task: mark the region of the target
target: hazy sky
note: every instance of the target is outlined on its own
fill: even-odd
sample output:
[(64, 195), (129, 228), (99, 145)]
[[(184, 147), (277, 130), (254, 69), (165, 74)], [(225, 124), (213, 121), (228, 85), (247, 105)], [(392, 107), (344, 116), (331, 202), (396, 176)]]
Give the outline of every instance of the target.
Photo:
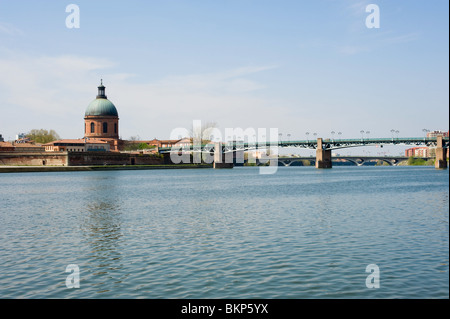
[[(449, 35), (448, 0), (352, 1), (348, 0), (270, 1), (263, 0), (79, 1), (0, 1), (0, 132), (6, 140), (34, 128), (54, 129), (64, 138), (78, 138), (83, 136), (85, 108), (96, 96), (99, 83), (102, 77), (107, 95), (120, 112), (120, 137), (138, 136), (143, 139), (168, 138), (173, 129), (179, 127), (191, 128), (193, 120), (214, 121), (222, 131), (226, 128), (278, 128), (284, 135), (291, 134), (291, 139), (305, 139), (305, 132), (316, 132), (319, 136), (330, 137), (333, 130), (342, 132), (342, 138), (360, 137), (360, 130), (370, 131), (370, 137), (391, 137), (390, 129), (400, 130), (400, 136), (423, 136), (422, 128), (445, 130), (449, 129)], [(380, 28), (366, 28), (366, 5), (376, 3), (380, 9)], [(80, 7), (80, 28), (66, 28), (66, 6), (73, 3)]]

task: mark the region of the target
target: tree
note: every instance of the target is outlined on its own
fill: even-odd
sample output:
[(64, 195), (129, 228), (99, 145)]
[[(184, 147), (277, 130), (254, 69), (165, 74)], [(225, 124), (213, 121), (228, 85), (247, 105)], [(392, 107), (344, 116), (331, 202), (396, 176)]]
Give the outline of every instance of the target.
[(127, 140), (125, 141), (124, 146), (124, 150), (127, 151), (133, 151), (138, 149), (140, 142), (139, 144), (140, 137), (138, 136), (132, 136)]
[(53, 130), (48, 131), (44, 129), (33, 129), (25, 136), (27, 137), (31, 140), (35, 141), (35, 143), (43, 144), (51, 142), (60, 139), (60, 136)]
[(139, 135), (135, 136), (131, 136), (128, 140), (128, 141), (135, 142), (139, 140), (140, 140), (140, 139)]
[(382, 160), (378, 160), (377, 162), (377, 166), (379, 164), (381, 166), (389, 166), (391, 165), (387, 162)]
[(145, 149), (149, 149), (157, 147), (154, 145), (148, 145), (147, 143), (141, 142), (143, 143), (139, 143), (137, 149), (141, 150)]
[(429, 165), (427, 161), (426, 161), (422, 158), (415, 158), (412, 156), (408, 158), (407, 165), (412, 165), (416, 166), (423, 165)]
[(309, 160), (302, 160), (303, 167), (304, 166), (311, 166), (311, 161)]
[(201, 144), (206, 144), (210, 142), (211, 142), (212, 136), (214, 132), (214, 131), (217, 127), (217, 123), (215, 122), (205, 122), (207, 123), (201, 125), (201, 127), (192, 127), (190, 133), (192, 140), (197, 140), (201, 141)]

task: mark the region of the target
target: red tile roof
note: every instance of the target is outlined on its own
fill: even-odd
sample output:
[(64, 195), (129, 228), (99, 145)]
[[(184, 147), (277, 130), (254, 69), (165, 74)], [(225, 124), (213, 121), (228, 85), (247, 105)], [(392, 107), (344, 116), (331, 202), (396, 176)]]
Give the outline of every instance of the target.
[(7, 142), (0, 142), (0, 147), (14, 147), (11, 143)]

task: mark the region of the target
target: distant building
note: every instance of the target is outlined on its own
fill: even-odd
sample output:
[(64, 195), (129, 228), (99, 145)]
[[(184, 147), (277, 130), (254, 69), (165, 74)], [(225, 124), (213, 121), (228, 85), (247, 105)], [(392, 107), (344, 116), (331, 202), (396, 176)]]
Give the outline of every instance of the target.
[(95, 152), (99, 151), (102, 152), (110, 152), (110, 144), (106, 141), (98, 139), (90, 139), (84, 138), (86, 139), (67, 139), (59, 140), (44, 144), (43, 146), (46, 152)]
[(181, 139), (176, 142), (177, 145), (182, 147), (186, 146), (190, 146), (192, 143), (191, 138), (187, 137), (185, 137)]
[(20, 138), (15, 140), (15, 144), (26, 143), (32, 143), (31, 139), (27, 137), (22, 137), (24, 138)]
[(434, 130), (436, 131), (430, 132), (427, 133), (427, 137), (436, 137), (438, 136), (449, 137), (449, 131), (444, 132), (446, 131)]
[(21, 133), (17, 134), (15, 139), (16, 141), (22, 139), (26, 138), (26, 134), (24, 133)]
[(405, 156), (408, 157), (412, 157), (410, 156), (417, 157), (430, 157), (430, 152), (428, 147), (414, 147), (405, 150)]

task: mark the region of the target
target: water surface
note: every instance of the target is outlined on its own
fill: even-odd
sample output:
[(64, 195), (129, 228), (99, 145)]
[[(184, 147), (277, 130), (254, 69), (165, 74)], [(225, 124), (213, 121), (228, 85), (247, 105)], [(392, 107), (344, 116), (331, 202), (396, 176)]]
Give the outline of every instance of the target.
[[(449, 298), (449, 218), (449, 172), (428, 167), (336, 167), (330, 170), (320, 170), (310, 167), (280, 167), (275, 175), (258, 175), (258, 168), (238, 167), (231, 170), (204, 169), (0, 174), (0, 298)], [(80, 288), (67, 289), (65, 281), (68, 274), (65, 270), (68, 264), (77, 264), (80, 270)], [(374, 263), (380, 268), (380, 289), (366, 288), (366, 267)]]

